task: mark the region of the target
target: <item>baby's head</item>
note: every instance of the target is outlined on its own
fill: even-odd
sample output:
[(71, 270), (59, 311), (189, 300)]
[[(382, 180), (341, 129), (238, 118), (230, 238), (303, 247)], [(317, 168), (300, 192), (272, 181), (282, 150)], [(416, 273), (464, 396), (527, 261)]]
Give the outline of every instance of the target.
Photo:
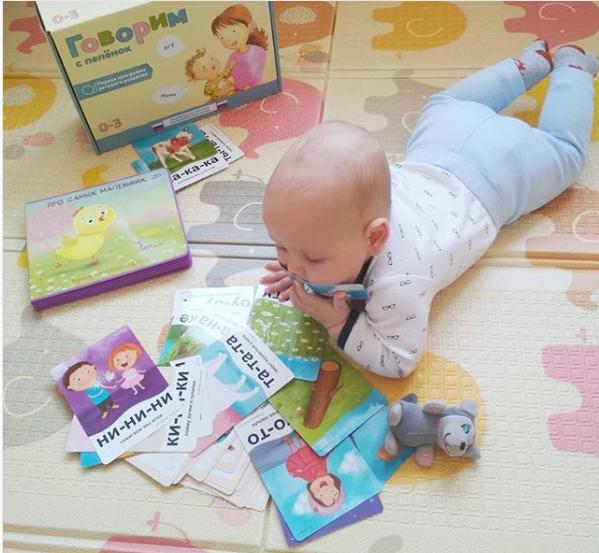
[(311, 282), (340, 284), (355, 282), (365, 261), (381, 252), (389, 235), (390, 177), (388, 163), (379, 142), (362, 128), (345, 122), (333, 121), (319, 124), (297, 140), (280, 160), (269, 181), (264, 198), (264, 220), (270, 235), (275, 243), (279, 262), (291, 272)]

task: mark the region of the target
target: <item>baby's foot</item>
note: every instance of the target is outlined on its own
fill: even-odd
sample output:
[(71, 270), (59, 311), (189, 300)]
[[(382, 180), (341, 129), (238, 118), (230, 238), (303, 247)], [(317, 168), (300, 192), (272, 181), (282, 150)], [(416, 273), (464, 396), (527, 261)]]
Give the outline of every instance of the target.
[(536, 39), (523, 50), (518, 57), (514, 60), (524, 82), (525, 88), (528, 90), (547, 76), (553, 68), (553, 61), (548, 49), (548, 45), (546, 41), (542, 39)]
[(598, 75), (599, 67), (599, 58), (590, 52), (586, 52), (583, 48), (577, 45), (565, 45), (560, 48), (555, 55), (555, 67), (571, 67), (588, 72), (592, 76)]

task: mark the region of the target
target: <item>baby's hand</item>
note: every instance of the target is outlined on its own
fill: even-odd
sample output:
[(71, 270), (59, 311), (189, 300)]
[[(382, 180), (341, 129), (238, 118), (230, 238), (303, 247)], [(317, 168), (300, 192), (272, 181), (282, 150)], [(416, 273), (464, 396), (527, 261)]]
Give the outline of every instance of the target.
[(265, 269), (271, 272), (260, 279), (260, 283), (267, 286), (266, 290), (268, 294), (278, 294), (279, 301), (283, 302), (289, 299), (292, 286), (292, 281), (283, 267), (277, 262), (268, 262), (265, 267)]
[(321, 323), (327, 330), (331, 341), (336, 342), (341, 331), (351, 311), (351, 309), (347, 302), (347, 297), (345, 292), (336, 292), (332, 298), (327, 298), (319, 296), (315, 294), (308, 294), (303, 288), (301, 283), (295, 282), (290, 290), (290, 298), (293, 305), (301, 311), (308, 314)]

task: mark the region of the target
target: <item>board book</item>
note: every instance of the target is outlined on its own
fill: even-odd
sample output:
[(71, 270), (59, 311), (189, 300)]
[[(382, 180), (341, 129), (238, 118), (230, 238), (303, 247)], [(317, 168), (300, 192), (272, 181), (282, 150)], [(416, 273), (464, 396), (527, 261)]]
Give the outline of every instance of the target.
[(138, 175), (60, 195), (27, 203), (25, 207), (30, 296), (33, 307), (38, 310), (100, 293), (191, 266), (191, 256), (169, 174), (164, 168), (142, 175)]

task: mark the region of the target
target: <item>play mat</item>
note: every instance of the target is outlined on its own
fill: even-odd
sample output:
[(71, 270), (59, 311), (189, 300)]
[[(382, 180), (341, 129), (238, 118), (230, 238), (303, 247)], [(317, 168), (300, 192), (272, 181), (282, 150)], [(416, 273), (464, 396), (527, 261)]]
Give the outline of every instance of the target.
[[(551, 47), (574, 42), (599, 53), (599, 4), (594, 2), (276, 2), (284, 93), (208, 119), (245, 150), (245, 157), (220, 174), (177, 193), (194, 258), (192, 269), (35, 314), (28, 300), (23, 203), (131, 175), (134, 150), (129, 146), (98, 156), (92, 151), (47, 43), (38, 26), (33, 2), (4, 2), (4, 353), (4, 551), (51, 552), (255, 552), (288, 550), (271, 503), (265, 512), (238, 509), (221, 500), (181, 487), (163, 488), (123, 461), (97, 470), (81, 470), (76, 457), (63, 451), (70, 417), (50, 378), (49, 369), (122, 325), (128, 324), (155, 359), (160, 331), (168, 322), (175, 289), (256, 283), (265, 259), (275, 257), (260, 217), (262, 191), (274, 165), (293, 139), (321, 119), (343, 118), (364, 126), (382, 141), (390, 160), (399, 160), (424, 99), (474, 70), (514, 54), (536, 36), (547, 38)], [(419, 396), (454, 403), (471, 396), (479, 401), (481, 461), (474, 463), (438, 458), (428, 471), (408, 461), (386, 485), (382, 494), (383, 513), (300, 547), (309, 552), (412, 553), (436, 551), (598, 552), (599, 544), (599, 109), (595, 117), (589, 161), (575, 186), (551, 203), (504, 230), (481, 261), (436, 298), (431, 318), (428, 351), (412, 376), (399, 382), (368, 376), (391, 400), (414, 390)], [(510, 115), (535, 123), (547, 87), (541, 83), (509, 108)]]

